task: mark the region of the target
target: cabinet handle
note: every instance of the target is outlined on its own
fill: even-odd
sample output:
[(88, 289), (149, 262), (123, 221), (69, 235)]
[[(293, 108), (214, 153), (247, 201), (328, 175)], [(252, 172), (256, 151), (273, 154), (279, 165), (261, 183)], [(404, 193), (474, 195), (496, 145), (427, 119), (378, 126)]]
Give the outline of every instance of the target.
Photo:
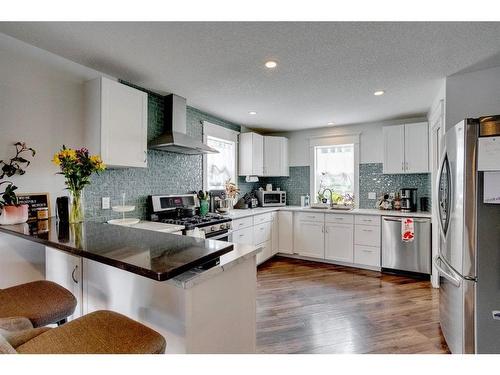
[(78, 269), (78, 265), (75, 265), (75, 266), (72, 272), (71, 277), (73, 281), (77, 284), (78, 284), (78, 281), (75, 276), (75, 273)]
[(402, 162), (401, 169), (402, 167), (402, 171), (406, 170), (404, 168), (404, 162)]
[(362, 231), (367, 232), (372, 232), (372, 230), (366, 229), (362, 229)]
[(323, 225), (322, 227), (322, 233), (326, 232), (325, 231), (325, 229)]
[(147, 151), (144, 151), (144, 162), (147, 162)]

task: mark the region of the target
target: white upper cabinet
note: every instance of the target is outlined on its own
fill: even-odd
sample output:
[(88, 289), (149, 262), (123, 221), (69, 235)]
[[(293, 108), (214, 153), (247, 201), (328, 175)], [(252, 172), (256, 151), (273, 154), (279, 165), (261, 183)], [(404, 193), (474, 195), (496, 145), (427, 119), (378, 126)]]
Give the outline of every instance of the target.
[(427, 122), (422, 123), (406, 124), (405, 128), (405, 173), (426, 173), (430, 172), (429, 167), (429, 131)]
[(263, 163), (264, 145), (263, 136), (252, 132), (247, 133), (241, 133), (239, 136), (239, 176), (263, 176)]
[(388, 174), (421, 173), (429, 173), (429, 167), (428, 163), (429, 149), (428, 125), (425, 121), (421, 123), (417, 123), (383, 127), (384, 156), (383, 157), (383, 173)]
[(239, 176), (246, 176), (250, 175), (257, 176), (289, 176), (288, 145), (288, 139), (284, 137), (268, 136), (264, 136), (251, 132), (239, 134)]
[(115, 81), (101, 77), (85, 83), (85, 101), (86, 105), (85, 112), (86, 117), (85, 130), (85, 143), (91, 152), (100, 154), (105, 164), (110, 167), (147, 167), (147, 122), (148, 118), (147, 111), (147, 94), (141, 91)]
[(264, 176), (289, 176), (288, 147), (288, 139), (284, 137), (270, 136), (264, 136)]

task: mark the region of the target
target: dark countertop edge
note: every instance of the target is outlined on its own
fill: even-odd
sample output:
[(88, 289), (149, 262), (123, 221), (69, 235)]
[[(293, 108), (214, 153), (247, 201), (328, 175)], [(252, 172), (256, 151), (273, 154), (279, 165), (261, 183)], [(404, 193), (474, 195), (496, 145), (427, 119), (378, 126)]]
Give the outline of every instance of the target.
[[(168, 271), (161, 273), (146, 270), (140, 267), (131, 264), (105, 257), (99, 256), (83, 250), (77, 250), (70, 246), (66, 246), (43, 239), (14, 231), (4, 228), (0, 225), (0, 232), (15, 236), (29, 241), (38, 243), (42, 245), (51, 247), (73, 255), (99, 262), (113, 267), (157, 281), (166, 281), (179, 275), (191, 269), (196, 268), (188, 265), (182, 266), (173, 271)], [(228, 243), (228, 246), (210, 254), (200, 258), (201, 261), (205, 260), (208, 261), (214, 258), (219, 257), (233, 250), (234, 247), (232, 243)]]

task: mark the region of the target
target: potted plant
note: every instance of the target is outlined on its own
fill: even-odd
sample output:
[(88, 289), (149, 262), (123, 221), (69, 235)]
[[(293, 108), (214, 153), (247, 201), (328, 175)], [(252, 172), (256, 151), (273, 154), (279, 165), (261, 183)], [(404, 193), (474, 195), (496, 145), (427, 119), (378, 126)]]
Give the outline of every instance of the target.
[(98, 173), (104, 170), (105, 166), (99, 155), (90, 155), (87, 148), (76, 149), (67, 148), (63, 145), (61, 150), (54, 155), (52, 162), (61, 168), (59, 174), (64, 175), (67, 188), (70, 193), (69, 223), (78, 223), (84, 221), (83, 191), (84, 187), (90, 183), (90, 178), (93, 173)]
[(26, 158), (26, 154), (30, 154), (33, 158), (36, 152), (33, 148), (27, 147), (24, 142), (16, 142), (14, 145), (16, 149), (16, 155), (12, 158), (6, 161), (0, 159), (0, 189), (5, 185), (3, 192), (0, 192), (0, 225), (7, 225), (23, 223), (28, 220), (28, 205), (24, 204), (19, 204), (15, 191), (18, 188), (12, 182), (4, 179), (9, 178), (15, 175), (21, 175), (25, 174), (25, 169), (30, 165), (30, 161)]

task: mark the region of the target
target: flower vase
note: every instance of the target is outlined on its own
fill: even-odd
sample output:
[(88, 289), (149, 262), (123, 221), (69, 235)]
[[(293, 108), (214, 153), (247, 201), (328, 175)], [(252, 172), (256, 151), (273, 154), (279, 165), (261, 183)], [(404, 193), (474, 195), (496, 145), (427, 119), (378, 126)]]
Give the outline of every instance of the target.
[(70, 191), (70, 196), (69, 219), (69, 223), (75, 224), (76, 223), (80, 223), (84, 221), (84, 214), (83, 195), (83, 191), (82, 190), (78, 191)]

